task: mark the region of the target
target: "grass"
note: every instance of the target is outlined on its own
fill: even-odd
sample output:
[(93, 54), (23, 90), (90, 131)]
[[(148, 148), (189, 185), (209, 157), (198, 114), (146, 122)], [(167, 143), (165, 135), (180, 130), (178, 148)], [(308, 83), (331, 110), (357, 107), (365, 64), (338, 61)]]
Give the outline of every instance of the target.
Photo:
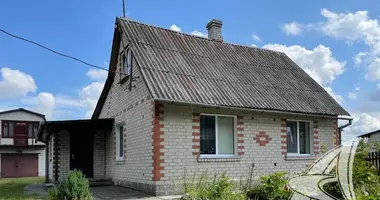
[(34, 177), (32, 178), (4, 178), (0, 179), (0, 200), (37, 200), (42, 199), (35, 195), (24, 195), (24, 187), (27, 185), (35, 183), (42, 183), (45, 179), (41, 177)]

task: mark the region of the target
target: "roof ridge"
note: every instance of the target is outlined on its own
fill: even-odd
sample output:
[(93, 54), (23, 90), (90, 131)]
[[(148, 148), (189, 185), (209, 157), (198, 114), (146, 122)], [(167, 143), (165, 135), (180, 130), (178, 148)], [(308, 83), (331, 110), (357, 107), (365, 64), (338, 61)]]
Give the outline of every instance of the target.
[(275, 53), (287, 55), (283, 52), (277, 51), (275, 50), (262, 48), (251, 46), (241, 45), (232, 43), (216, 41), (205, 37), (202, 37), (194, 35), (187, 33), (175, 31), (170, 29), (158, 26), (147, 24), (137, 21), (126, 18), (121, 17), (117, 17), (117, 19), (134, 23), (141, 25), (146, 26), (153, 28), (161, 29), (163, 30), (172, 32), (177, 34), (181, 34), (183, 35), (205, 40), (210, 41), (214, 43), (223, 43), (225, 44), (234, 46), (247, 48), (252, 49), (256, 49), (264, 51), (274, 52)]

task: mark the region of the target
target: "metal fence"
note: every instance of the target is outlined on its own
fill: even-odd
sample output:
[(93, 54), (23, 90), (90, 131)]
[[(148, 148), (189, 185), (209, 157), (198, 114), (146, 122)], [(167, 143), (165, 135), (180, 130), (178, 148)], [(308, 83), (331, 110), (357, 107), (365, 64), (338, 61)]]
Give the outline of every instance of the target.
[(378, 152), (370, 152), (368, 157), (368, 161), (373, 165), (380, 171), (380, 153)]

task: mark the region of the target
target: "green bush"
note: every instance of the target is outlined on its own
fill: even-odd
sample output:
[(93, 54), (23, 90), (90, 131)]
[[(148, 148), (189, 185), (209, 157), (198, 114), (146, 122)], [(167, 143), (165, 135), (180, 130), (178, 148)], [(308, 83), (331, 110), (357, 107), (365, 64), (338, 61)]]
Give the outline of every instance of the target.
[(260, 177), (260, 182), (259, 184), (252, 187), (247, 193), (247, 197), (250, 199), (274, 200), (285, 200), (289, 198), (291, 194), (291, 191), (287, 189), (287, 180), (286, 173), (284, 172), (279, 172), (271, 174)]
[(72, 170), (74, 171), (69, 171), (68, 175), (59, 181), (53, 188), (49, 189), (48, 194), (48, 199), (51, 200), (92, 200), (92, 196), (90, 190), (88, 181), (82, 173), (83, 172), (76, 170)]
[(194, 177), (191, 183), (185, 184), (185, 188), (186, 198), (182, 199), (199, 200), (246, 200), (245, 195), (239, 191), (234, 189), (229, 177), (227, 177), (224, 173), (220, 175), (215, 174), (214, 177), (207, 176), (207, 174), (202, 174), (197, 181)]

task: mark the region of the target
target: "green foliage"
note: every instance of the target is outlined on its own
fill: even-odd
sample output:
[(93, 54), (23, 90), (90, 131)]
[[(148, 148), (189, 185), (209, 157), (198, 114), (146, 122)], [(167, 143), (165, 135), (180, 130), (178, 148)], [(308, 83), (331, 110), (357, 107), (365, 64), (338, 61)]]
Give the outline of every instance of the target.
[(260, 177), (260, 184), (257, 185), (253, 187), (247, 192), (247, 196), (251, 199), (276, 200), (284, 200), (289, 198), (291, 194), (291, 191), (287, 189), (286, 184), (287, 186), (287, 180), (286, 173), (284, 172), (279, 172), (271, 174)]
[(376, 168), (368, 163), (367, 159), (369, 151), (371, 147), (371, 144), (365, 143), (362, 139), (359, 143), (355, 156), (353, 170), (353, 182), (355, 190), (356, 196), (360, 199), (366, 200), (372, 198), (376, 199), (380, 199), (380, 176), (376, 173), (378, 173)]
[(69, 171), (68, 175), (59, 181), (53, 188), (49, 189), (48, 194), (48, 199), (51, 200), (92, 200), (92, 196), (90, 190), (88, 181), (82, 173), (83, 172), (76, 170), (72, 170), (74, 171)]
[(185, 184), (186, 199), (197, 200), (245, 200), (245, 195), (239, 191), (233, 189), (233, 185), (228, 176), (227, 177), (224, 173), (220, 175), (215, 174), (214, 177), (207, 176), (207, 174), (202, 174), (197, 181), (194, 177), (192, 181), (193, 182)]

